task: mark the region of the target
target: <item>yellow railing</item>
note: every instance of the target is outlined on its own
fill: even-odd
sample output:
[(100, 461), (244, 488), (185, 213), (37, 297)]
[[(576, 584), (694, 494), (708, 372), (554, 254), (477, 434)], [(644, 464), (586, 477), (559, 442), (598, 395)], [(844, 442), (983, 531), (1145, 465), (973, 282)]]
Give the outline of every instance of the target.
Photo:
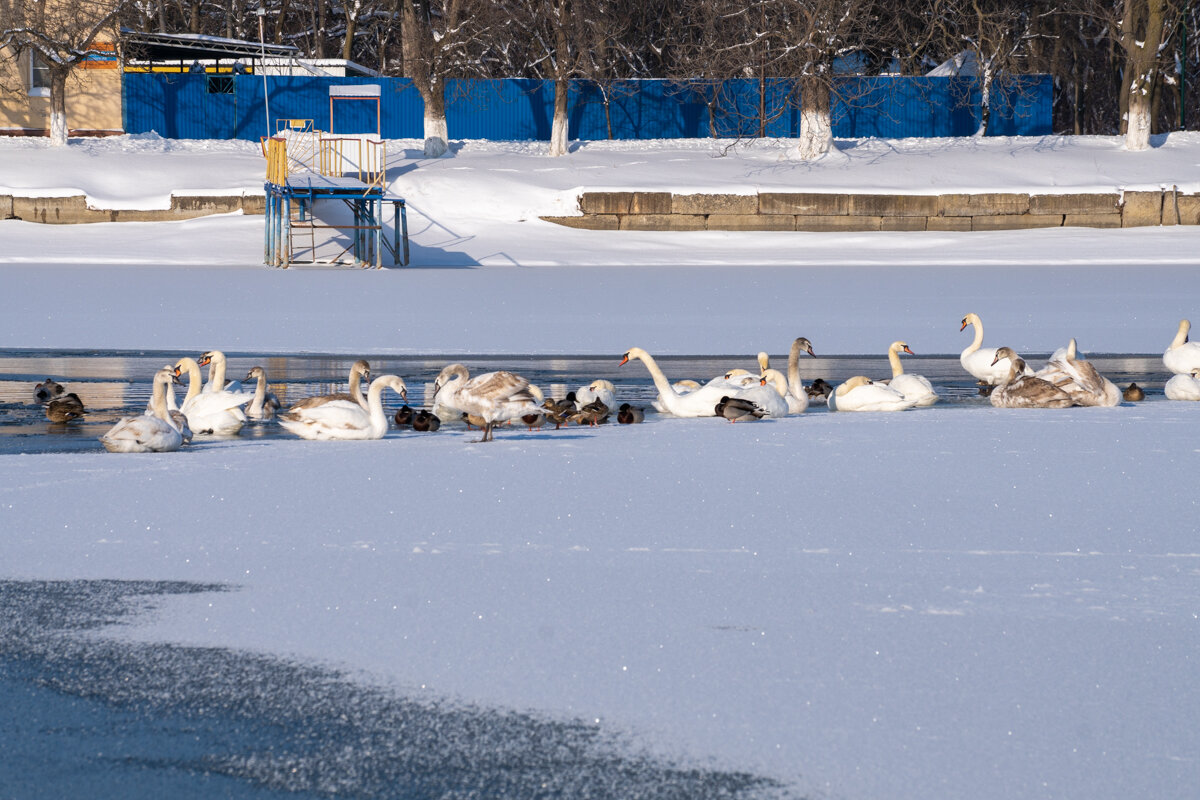
[(320, 143), (319, 172), (332, 177), (343, 177), (352, 176), (363, 183), (383, 187), (386, 181), (386, 142), (367, 140), (358, 138), (322, 137)]
[(285, 185), (287, 181), (288, 169), (287, 142), (281, 138), (273, 137), (267, 141), (267, 169), (266, 178), (268, 182), (278, 185)]

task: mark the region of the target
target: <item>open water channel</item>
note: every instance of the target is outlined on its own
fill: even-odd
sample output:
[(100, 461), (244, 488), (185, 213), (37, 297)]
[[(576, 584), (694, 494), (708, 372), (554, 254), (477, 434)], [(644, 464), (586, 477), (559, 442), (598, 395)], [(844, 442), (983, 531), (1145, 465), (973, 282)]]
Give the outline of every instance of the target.
[[(149, 400), (152, 376), (162, 365), (173, 364), (182, 356), (198, 357), (200, 353), (87, 351), (0, 350), (0, 454), (103, 451), (97, 438), (123, 416), (143, 413)], [(373, 375), (400, 374), (409, 388), (409, 404), (415, 408), (428, 403), (434, 379), (445, 364), (462, 361), (474, 374), (501, 369), (515, 371), (539, 386), (549, 398), (562, 396), (601, 377), (615, 383), (617, 399), (647, 408), (649, 422), (655, 418), (650, 403), (658, 393), (645, 367), (636, 361), (619, 368), (620, 353), (612, 356), (368, 356)], [(307, 396), (346, 390), (348, 372), (357, 355), (282, 355), (229, 352), (228, 380), (242, 379), (253, 365), (265, 367), (270, 387), (285, 406)], [(972, 377), (962, 369), (957, 355), (923, 356), (904, 356), (905, 371), (927, 376), (941, 397), (940, 405), (967, 408), (986, 404)], [(1145, 389), (1148, 400), (1162, 400), (1162, 387), (1168, 377), (1159, 355), (1091, 355), (1090, 359), (1100, 371), (1123, 388), (1133, 380)], [(801, 358), (801, 375), (806, 385), (819, 377), (834, 385), (858, 373), (883, 380), (891, 375), (886, 356), (825, 356)], [(655, 357), (670, 381), (688, 378), (703, 382), (737, 367), (756, 371), (754, 354)], [(63, 424), (50, 423), (33, 399), (34, 385), (50, 377), (81, 398), (87, 410), (84, 420)], [(253, 439), (294, 438), (274, 422), (247, 424), (240, 436)], [(771, 356), (771, 365), (785, 373), (787, 354)], [(385, 409), (398, 408), (402, 401), (385, 391)], [(1027, 359), (1038, 367), (1049, 354), (1027, 354)], [(827, 413), (823, 403), (810, 404), (810, 413)]]

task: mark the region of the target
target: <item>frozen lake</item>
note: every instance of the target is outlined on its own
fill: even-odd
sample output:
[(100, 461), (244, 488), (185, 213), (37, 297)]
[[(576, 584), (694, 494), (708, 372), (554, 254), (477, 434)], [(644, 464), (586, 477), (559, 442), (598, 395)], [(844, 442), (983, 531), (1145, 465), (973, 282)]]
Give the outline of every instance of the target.
[[(0, 350), (0, 454), (102, 451), (96, 439), (121, 417), (143, 412), (149, 399), (152, 375), (161, 365), (174, 363), (185, 354), (197, 358), (200, 353), (100, 351)], [(619, 367), (620, 353), (610, 357), (584, 356), (367, 356), (374, 375), (399, 374), (409, 387), (409, 405), (427, 404), (437, 374), (448, 362), (463, 361), (474, 374), (503, 368), (526, 376), (549, 396), (560, 397), (600, 377), (614, 382), (618, 399), (648, 408), (657, 394), (647, 370), (638, 362)], [(282, 355), (229, 352), (228, 380), (242, 379), (255, 364), (265, 367), (272, 389), (285, 405), (307, 396), (345, 390), (348, 371), (356, 357), (343, 355)], [(968, 408), (988, 403), (954, 355), (904, 357), (905, 371), (929, 377), (942, 399), (939, 405)], [(1091, 356), (1098, 369), (1122, 388), (1134, 380), (1146, 390), (1148, 400), (1162, 400), (1162, 386), (1167, 377), (1159, 355), (1132, 354)], [(823, 356), (801, 358), (801, 375), (806, 385), (819, 377), (834, 385), (857, 373), (880, 379), (891, 375), (886, 356)], [(756, 371), (754, 354), (699, 356), (663, 356), (656, 359), (671, 380), (687, 378), (705, 381), (736, 367)], [(89, 412), (83, 421), (70, 424), (51, 424), (33, 401), (33, 387), (49, 376), (80, 396)], [(294, 437), (275, 423), (249, 423), (240, 436), (256, 440)], [(771, 365), (785, 372), (787, 355), (771, 354)], [(385, 409), (395, 409), (402, 403), (397, 396), (385, 392)], [(1047, 357), (1048, 353), (1027, 355), (1036, 366)], [(824, 405), (813, 403), (808, 413), (828, 413)], [(187, 387), (177, 389), (180, 399)]]

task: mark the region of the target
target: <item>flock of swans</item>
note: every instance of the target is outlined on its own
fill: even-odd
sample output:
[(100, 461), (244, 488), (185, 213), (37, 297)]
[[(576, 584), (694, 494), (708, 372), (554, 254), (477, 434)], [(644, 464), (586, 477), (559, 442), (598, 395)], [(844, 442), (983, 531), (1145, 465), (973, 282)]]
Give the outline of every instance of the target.
[[(481, 441), (491, 441), (496, 426), (515, 423), (536, 427), (546, 424), (599, 424), (616, 411), (618, 423), (642, 422), (643, 412), (627, 403), (618, 407), (611, 382), (599, 379), (560, 400), (549, 399), (524, 377), (504, 370), (472, 376), (463, 364), (448, 364), (434, 380), (430, 408), (415, 411), (407, 406), (407, 386), (399, 375), (371, 377), (369, 364), (362, 359), (351, 365), (348, 392), (305, 397), (285, 408), (269, 389), (264, 368), (256, 366), (245, 377), (255, 385), (250, 392), (239, 382), (226, 383), (226, 356), (216, 350), (160, 368), (154, 376), (150, 401), (144, 415), (123, 418), (99, 439), (109, 452), (157, 452), (177, 450), (194, 435), (236, 435), (248, 419), (272, 420), (299, 437), (316, 440), (380, 439), (391, 424), (383, 408), (383, 392), (389, 389), (406, 402), (394, 422), (435, 431), (443, 420), (460, 419), (483, 429)], [(736, 368), (703, 384), (688, 380), (671, 382), (648, 351), (635, 347), (628, 350), (619, 364), (642, 361), (659, 392), (652, 405), (660, 412), (678, 417), (722, 417), (732, 422), (804, 413), (811, 401), (824, 401), (832, 412), (897, 411), (935, 404), (940, 399), (928, 378), (904, 372), (900, 354), (914, 354), (905, 341), (894, 341), (887, 350), (892, 377), (878, 381), (859, 374), (832, 388), (819, 379), (806, 388), (798, 372), (801, 354), (817, 357), (808, 339), (800, 336), (791, 344), (786, 375), (770, 367), (767, 354), (760, 352), (758, 373)], [(1135, 383), (1123, 392), (1078, 354), (1075, 340), (1056, 351), (1042, 369), (1035, 371), (1011, 347), (983, 348), (983, 323), (974, 312), (963, 317), (960, 330), (974, 326), (974, 339), (959, 357), (963, 368), (977, 379), (993, 406), (1004, 408), (1062, 408), (1072, 406), (1115, 406), (1123, 400), (1140, 400)], [(1200, 401), (1200, 343), (1189, 341), (1190, 321), (1182, 320), (1162, 362), (1174, 374), (1163, 389), (1168, 399)], [(35, 388), (35, 399), (47, 407), (47, 417), (68, 420), (82, 414), (82, 403), (51, 380)], [(185, 398), (177, 406), (173, 384), (186, 378)], [(201, 375), (204, 366), (209, 368), (207, 383)]]

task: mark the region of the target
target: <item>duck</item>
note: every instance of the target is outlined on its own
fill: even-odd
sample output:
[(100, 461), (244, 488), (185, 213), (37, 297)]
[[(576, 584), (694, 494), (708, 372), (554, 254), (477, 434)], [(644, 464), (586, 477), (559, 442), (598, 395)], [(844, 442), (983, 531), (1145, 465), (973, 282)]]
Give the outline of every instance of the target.
[(576, 402), (573, 396), (575, 392), (571, 392), (565, 398), (558, 400), (548, 398), (543, 401), (542, 408), (545, 415), (549, 420), (555, 423), (556, 430), (568, 423), (568, 419), (576, 409)]
[(587, 424), (592, 427), (607, 422), (610, 410), (608, 406), (600, 399), (596, 399), (582, 407), (570, 416), (569, 419), (579, 425)]
[(316, 395), (301, 399), (292, 405), (289, 410), (298, 410), (317, 406), (334, 401), (348, 401), (356, 403), (365, 410), (369, 410), (368, 405), (361, 388), (364, 381), (369, 383), (371, 375), (369, 364), (365, 359), (359, 359), (354, 362), (349, 371), (349, 391), (345, 393), (335, 393), (323, 395)]
[(434, 383), (434, 402), (440, 401), (443, 405), (480, 417), (484, 423), (484, 433), (479, 442), (492, 441), (494, 425), (518, 418), (526, 414), (537, 413), (539, 409), (527, 379), (508, 371), (494, 371), (472, 378), (464, 364), (454, 363), (443, 368)]
[(406, 385), (400, 377), (395, 375), (384, 375), (376, 378), (369, 385), (367, 397), (368, 408), (364, 409), (357, 402), (348, 399), (332, 400), (326, 403), (298, 408), (294, 406), (279, 415), (278, 422), (288, 431), (303, 438), (313, 440), (373, 440), (382, 438), (388, 430), (388, 419), (382, 407), (382, 394), (385, 389), (390, 389), (407, 401)]
[(1188, 374), (1175, 375), (1168, 380), (1164, 388), (1164, 393), (1168, 399), (1182, 401), (1200, 401), (1200, 367), (1196, 367)]
[(1122, 393), (1122, 399), (1127, 402), (1142, 402), (1145, 398), (1145, 394), (1143, 389), (1138, 386), (1136, 382), (1131, 382), (1129, 386), (1124, 389)]
[(133, 417), (122, 418), (110, 430), (98, 438), (107, 451), (117, 453), (146, 452), (167, 452), (179, 450), (183, 443), (182, 432), (171, 422), (166, 403), (166, 388), (174, 379), (173, 367), (165, 366), (154, 375), (151, 403), (153, 412)]
[(254, 398), (248, 393), (223, 390), (201, 392), (200, 365), (193, 359), (185, 357), (175, 364), (173, 371), (174, 377), (180, 377), (185, 371), (188, 376), (188, 390), (179, 410), (187, 417), (188, 425), (194, 433), (202, 435), (235, 435), (240, 432), (247, 419), (242, 407)]
[(990, 395), (990, 401), (993, 406), (999, 408), (1064, 408), (1072, 406), (1074, 402), (1069, 394), (1061, 388), (1041, 378), (1026, 374), (1027, 364), (1009, 348), (1000, 348), (1001, 351), (1008, 350), (1002, 355), (1009, 360), (1010, 368), (1005, 380), (994, 388)]
[(1184, 318), (1179, 324), (1176, 335), (1164, 353), (1163, 358), (1164, 365), (1173, 373), (1179, 375), (1190, 375), (1193, 369), (1200, 367), (1200, 342), (1189, 341), (1190, 321)]
[(265, 369), (260, 366), (253, 366), (245, 376), (245, 381), (255, 381), (255, 388), (252, 399), (245, 409), (245, 413), (248, 418), (258, 420), (272, 420), (283, 406), (275, 394), (269, 391), (267, 384), (267, 377)]
[(64, 387), (51, 378), (46, 378), (44, 381), (36, 384), (34, 390), (34, 403), (44, 405), (54, 398), (59, 397), (65, 393)]
[[(965, 370), (974, 376), (983, 384), (996, 385), (1007, 379), (1010, 364), (1005, 361), (996, 359), (996, 348), (982, 348), (984, 333), (982, 321), (976, 313), (969, 313), (962, 319), (960, 332), (970, 325), (974, 325), (974, 338), (972, 344), (963, 350), (960, 356), (960, 362)], [(1026, 366), (1027, 374), (1033, 375), (1033, 371)]]
[(441, 419), (431, 412), (425, 409), (421, 409), (417, 411), (412, 420), (412, 426), (415, 431), (422, 432), (436, 432), (441, 427)]
[(915, 400), (915, 407), (928, 407), (938, 402), (939, 398), (929, 380), (923, 376), (905, 373), (899, 356), (900, 352), (915, 355), (906, 342), (897, 339), (889, 347), (887, 353), (892, 372), (892, 377), (885, 385), (899, 392), (906, 398)]
[(642, 361), (649, 371), (659, 393), (658, 401), (655, 405), (660, 411), (679, 417), (697, 417), (714, 416), (714, 407), (720, 402), (722, 397), (737, 397), (742, 387), (736, 386), (722, 376), (716, 378), (704, 385), (682, 394), (675, 390), (651, 355), (641, 348), (635, 347), (629, 349), (624, 355), (620, 367), (634, 359)]
[(208, 366), (208, 380), (203, 386), (201, 392), (211, 392), (224, 390), (236, 392), (242, 391), (242, 384), (238, 382), (226, 382), (227, 360), (225, 354), (218, 350), (203, 352), (198, 360), (198, 365), (202, 368)]
[[(1071, 338), (1067, 346), (1057, 351), (1045, 367), (1035, 373), (1037, 377), (1047, 381), (1064, 390), (1072, 399), (1075, 405), (1089, 407), (1112, 407), (1120, 404), (1122, 397), (1118, 387), (1100, 374), (1090, 362), (1077, 358), (1077, 343), (1075, 338)], [(1000, 358), (999, 350), (996, 358)]]
[(71, 392), (51, 399), (45, 406), (45, 414), (48, 420), (54, 423), (67, 423), (83, 418), (85, 410), (84, 405), (76, 393)]
[(619, 424), (637, 424), (644, 422), (644, 410), (638, 407), (635, 407), (628, 403), (623, 403), (618, 409), (617, 420)]
[(616, 408), (615, 387), (612, 382), (602, 379), (593, 380), (589, 385), (580, 388), (575, 392), (577, 408), (581, 408), (598, 399), (604, 403), (608, 408)]
[(835, 388), (822, 378), (816, 378), (805, 390), (806, 395), (811, 399), (818, 399), (824, 401), (831, 395)]
[(713, 416), (723, 417), (733, 423), (740, 420), (755, 419), (761, 419), (766, 413), (752, 401), (735, 397), (723, 396), (715, 406)]
[(842, 412), (879, 411), (903, 411), (916, 406), (916, 401), (885, 385), (873, 382), (865, 376), (853, 376), (837, 387), (828, 397), (827, 404), (830, 410)]
[(396, 411), (393, 417), (394, 424), (398, 427), (411, 427), (413, 423), (416, 413), (406, 402)]

